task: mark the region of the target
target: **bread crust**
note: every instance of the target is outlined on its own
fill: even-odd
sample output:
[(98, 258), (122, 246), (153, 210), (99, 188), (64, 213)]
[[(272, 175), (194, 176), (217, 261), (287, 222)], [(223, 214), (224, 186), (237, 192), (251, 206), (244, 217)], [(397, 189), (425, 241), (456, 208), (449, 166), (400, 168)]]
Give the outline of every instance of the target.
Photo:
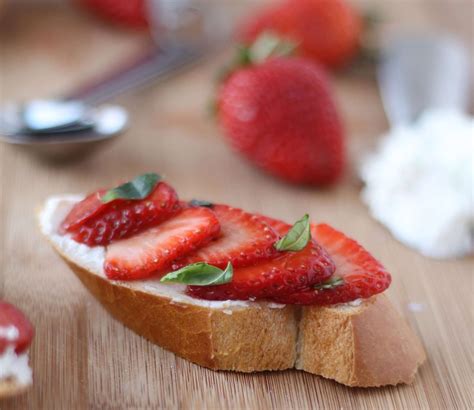
[(252, 304), (247, 307), (234, 307), (231, 311), (176, 301), (166, 297), (135, 289), (122, 282), (109, 280), (77, 265), (51, 241), (53, 246), (82, 282), (109, 312), (113, 316), (138, 334), (183, 358), (210, 369), (250, 372), (296, 368), (337, 381), (345, 385), (363, 387), (389, 385), (412, 382), (419, 366), (425, 359), (425, 353), (419, 340), (398, 313), (384, 294), (363, 301), (359, 307), (340, 306), (320, 307), (316, 306), (302, 307), (288, 305), (281, 308), (270, 308), (266, 303)]
[(300, 327), (300, 349), (296, 367), (302, 370), (335, 380), (348, 386), (371, 387), (413, 382), (418, 367), (425, 361), (426, 357), (422, 344), (385, 295), (381, 294), (370, 299), (358, 307), (347, 307), (343, 309), (335, 307), (304, 307)]
[(61, 255), (82, 282), (101, 303), (111, 315), (138, 334), (184, 358), (202, 366), (216, 370), (231, 370), (245, 372), (288, 369), (294, 367), (297, 328), (294, 316), (294, 307), (290, 306), (274, 309), (257, 306), (232, 310), (230, 315), (223, 310), (215, 309), (173, 301), (169, 298), (135, 290), (87, 271)]
[(11, 379), (7, 379), (5, 380), (1, 380), (0, 383), (0, 399), (6, 398), (18, 395), (24, 393), (31, 386), (28, 384), (21, 384), (16, 381), (17, 380)]

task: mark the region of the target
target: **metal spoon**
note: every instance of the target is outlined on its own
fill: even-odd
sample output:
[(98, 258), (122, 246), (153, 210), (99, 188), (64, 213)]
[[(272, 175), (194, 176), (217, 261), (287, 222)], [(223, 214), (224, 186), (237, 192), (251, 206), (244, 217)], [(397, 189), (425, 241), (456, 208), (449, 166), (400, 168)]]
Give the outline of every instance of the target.
[(50, 148), (55, 144), (55, 153), (67, 148), (73, 148), (71, 144), (86, 143), (108, 139), (124, 130), (128, 122), (128, 114), (123, 108), (116, 105), (103, 105), (104, 102), (128, 90), (137, 88), (150, 82), (164, 77), (197, 61), (204, 54), (204, 50), (193, 49), (176, 46), (169, 50), (155, 48), (129, 65), (95, 83), (86, 86), (61, 99), (47, 100), (35, 100), (20, 104), (10, 103), (2, 107), (0, 111), (0, 139), (8, 143), (26, 145), (36, 148), (45, 144)]
[(392, 126), (409, 124), (416, 120), (424, 110), (431, 108), (447, 108), (462, 111), (467, 111), (469, 100), (469, 57), (467, 51), (460, 42), (450, 36), (430, 35), (411, 35), (391, 42), (383, 51), (381, 63), (378, 68), (378, 80), (383, 104), (388, 118)]
[[(222, 9), (216, 4), (182, 0), (177, 2), (165, 0), (150, 0), (150, 8), (154, 33), (161, 43), (131, 63), (97, 82), (89, 84), (62, 98), (51, 100), (35, 100), (20, 104), (10, 103), (0, 108), (0, 140), (34, 149), (36, 152), (47, 153), (54, 156), (74, 153), (79, 146), (107, 140), (124, 130), (128, 122), (127, 112), (121, 107), (114, 105), (103, 105), (103, 103), (123, 92), (143, 86), (154, 80), (162, 79), (175, 72), (196, 63), (200, 58), (224, 44), (230, 32), (229, 25), (223, 28)], [(163, 16), (164, 12), (168, 13), (167, 24), (163, 24), (163, 19), (158, 21), (157, 15)]]

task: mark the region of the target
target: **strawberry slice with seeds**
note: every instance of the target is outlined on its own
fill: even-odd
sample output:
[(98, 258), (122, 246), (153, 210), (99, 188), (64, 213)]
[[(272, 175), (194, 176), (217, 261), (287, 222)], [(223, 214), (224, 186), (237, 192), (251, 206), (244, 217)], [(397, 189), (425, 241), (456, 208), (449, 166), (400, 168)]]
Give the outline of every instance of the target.
[(107, 249), (104, 269), (108, 278), (113, 279), (129, 280), (146, 278), (163, 269), (170, 267), (172, 261), (181, 256), (192, 252), (218, 235), (220, 229), (219, 222), (213, 211), (206, 208), (189, 208), (184, 210), (175, 217), (130, 238), (112, 243)]
[(258, 214), (258, 217), (262, 220), (276, 232), (281, 236), (285, 235), (291, 228), (291, 225), (283, 221), (276, 219), (263, 215)]
[(296, 252), (282, 252), (275, 258), (261, 262), (251, 266), (235, 269), (230, 283), (213, 286), (188, 286), (187, 293), (192, 296), (204, 299), (215, 300), (242, 300), (272, 298), (277, 295), (285, 295), (290, 294), (314, 284), (320, 283), (330, 278), (335, 269), (334, 263), (324, 249), (315, 242), (311, 240), (303, 250)]
[(171, 186), (164, 182), (159, 182), (149, 196), (141, 200), (116, 199), (108, 203), (101, 202), (106, 190), (102, 189), (89, 195), (82, 201), (75, 205), (61, 225), (60, 230), (63, 234), (70, 233), (75, 241), (92, 246), (105, 246), (116, 240), (129, 237), (152, 226), (156, 225), (175, 215), (181, 209), (176, 192)]
[(175, 270), (187, 265), (199, 262), (203, 262), (224, 269), (230, 261), (234, 268), (252, 265), (259, 261), (276, 256), (277, 252), (272, 245), (279, 239), (277, 234), (257, 215), (251, 214), (237, 208), (233, 208), (226, 205), (212, 205), (211, 209), (215, 212), (221, 227), (221, 233), (218, 239), (210, 243), (205, 247), (201, 248), (194, 253), (176, 261), (172, 267)]
[(99, 190), (90, 194), (84, 199), (76, 204), (73, 207), (60, 226), (61, 233), (73, 232), (88, 220), (107, 208), (107, 205), (101, 202), (102, 196), (106, 193), (107, 189), (99, 189)]
[(12, 305), (4, 301), (0, 301), (0, 354), (2, 354), (8, 346), (13, 346), (17, 354), (24, 352), (30, 345), (34, 335), (34, 329), (31, 323), (22, 312)]
[(326, 305), (349, 302), (361, 298), (368, 298), (383, 291), (388, 288), (391, 282), (391, 276), (379, 262), (366, 250), (354, 240), (326, 224), (311, 225), (312, 236), (326, 248), (336, 265), (336, 270), (332, 279), (327, 283), (288, 295), (278, 296), (272, 299), (282, 303), (309, 305)]

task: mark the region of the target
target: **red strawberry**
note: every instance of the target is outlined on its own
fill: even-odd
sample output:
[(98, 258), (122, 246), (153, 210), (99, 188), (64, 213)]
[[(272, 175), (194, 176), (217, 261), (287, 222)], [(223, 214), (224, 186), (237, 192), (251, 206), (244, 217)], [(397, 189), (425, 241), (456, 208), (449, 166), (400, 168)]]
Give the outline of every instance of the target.
[(61, 233), (71, 233), (74, 240), (92, 246), (107, 245), (116, 240), (128, 237), (157, 224), (175, 215), (180, 209), (177, 195), (174, 189), (164, 182), (160, 182), (149, 196), (142, 200), (131, 200), (117, 199), (104, 204), (101, 200), (106, 190), (100, 190), (90, 195), (80, 202), (76, 204), (61, 225)]
[(144, 28), (148, 27), (146, 0), (78, 0), (79, 3), (97, 15), (111, 22), (134, 28)]
[(368, 298), (383, 291), (388, 288), (391, 282), (391, 276), (379, 262), (366, 250), (358, 243), (326, 224), (318, 224), (311, 227), (313, 237), (326, 248), (336, 265), (336, 270), (331, 282), (335, 282), (340, 277), (343, 283), (332, 287), (330, 283), (326, 286), (319, 286), (318, 289), (306, 290), (289, 295), (279, 296), (274, 299), (280, 302), (289, 304), (320, 305), (327, 305), (352, 301), (359, 298)]
[(121, 279), (126, 280), (146, 278), (161, 270), (169, 267), (172, 261), (179, 257), (192, 252), (218, 235), (220, 228), (219, 223), (213, 211), (206, 208), (197, 207), (186, 209), (173, 218), (130, 238), (112, 243), (107, 249), (104, 267), (107, 276), (111, 279)]
[(283, 221), (279, 220), (263, 215), (258, 214), (258, 217), (261, 219), (276, 232), (281, 236), (282, 236), (286, 235), (291, 228), (291, 225)]
[(225, 133), (232, 145), (249, 159), (267, 171), (290, 182), (320, 185), (334, 183), (341, 175), (344, 163), (344, 146), (342, 125), (331, 94), (328, 79), (322, 69), (315, 63), (299, 58), (280, 58), (271, 58), (260, 64), (240, 69), (231, 74), (221, 87), (218, 98), (218, 114)]
[(62, 234), (69, 232), (73, 232), (79, 228), (83, 224), (101, 211), (105, 210), (108, 206), (101, 201), (101, 199), (107, 190), (105, 189), (101, 189), (90, 194), (84, 199), (76, 204), (74, 206), (61, 224), (60, 229)]
[(213, 205), (212, 208), (218, 218), (221, 228), (221, 232), (219, 238), (194, 253), (179, 260), (173, 265), (173, 269), (177, 269), (183, 266), (198, 262), (205, 262), (211, 265), (224, 269), (229, 261), (236, 268), (250, 265), (260, 260), (267, 259), (276, 255), (277, 252), (273, 246), (275, 242), (279, 239), (278, 235), (264, 222), (258, 216), (245, 212), (240, 209), (234, 208), (224, 205)]
[(289, 294), (326, 280), (333, 274), (335, 267), (333, 262), (324, 250), (315, 241), (311, 241), (303, 250), (296, 252), (284, 252), (275, 258), (261, 262), (251, 266), (235, 269), (231, 283), (212, 286), (188, 286), (187, 293), (195, 297), (212, 300), (242, 300), (270, 298)]
[(34, 335), (34, 329), (32, 325), (22, 312), (12, 305), (4, 301), (0, 301), (0, 354), (2, 354), (8, 346), (13, 346), (16, 353), (21, 353), (27, 349), (31, 343)]
[(299, 50), (303, 56), (313, 59), (328, 67), (336, 67), (347, 63), (355, 54), (359, 48), (362, 29), (362, 19), (350, 6), (346, 0), (285, 0), (285, 1), (272, 5), (258, 13), (242, 27), (239, 36), (242, 41), (249, 43), (255, 40), (262, 32), (273, 31), (284, 37), (292, 40), (299, 46)]

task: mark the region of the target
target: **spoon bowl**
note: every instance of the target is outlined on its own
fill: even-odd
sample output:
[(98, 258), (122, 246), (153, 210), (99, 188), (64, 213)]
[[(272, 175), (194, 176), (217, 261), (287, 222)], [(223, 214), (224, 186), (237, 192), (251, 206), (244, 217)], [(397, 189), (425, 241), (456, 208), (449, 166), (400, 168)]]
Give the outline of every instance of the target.
[(27, 148), (43, 156), (69, 158), (74, 154), (87, 152), (125, 130), (128, 123), (128, 114), (122, 107), (111, 105), (102, 105), (98, 107), (91, 107), (79, 102), (73, 101), (37, 100), (19, 106), (12, 104), (0, 111), (0, 140), (8, 143)]

